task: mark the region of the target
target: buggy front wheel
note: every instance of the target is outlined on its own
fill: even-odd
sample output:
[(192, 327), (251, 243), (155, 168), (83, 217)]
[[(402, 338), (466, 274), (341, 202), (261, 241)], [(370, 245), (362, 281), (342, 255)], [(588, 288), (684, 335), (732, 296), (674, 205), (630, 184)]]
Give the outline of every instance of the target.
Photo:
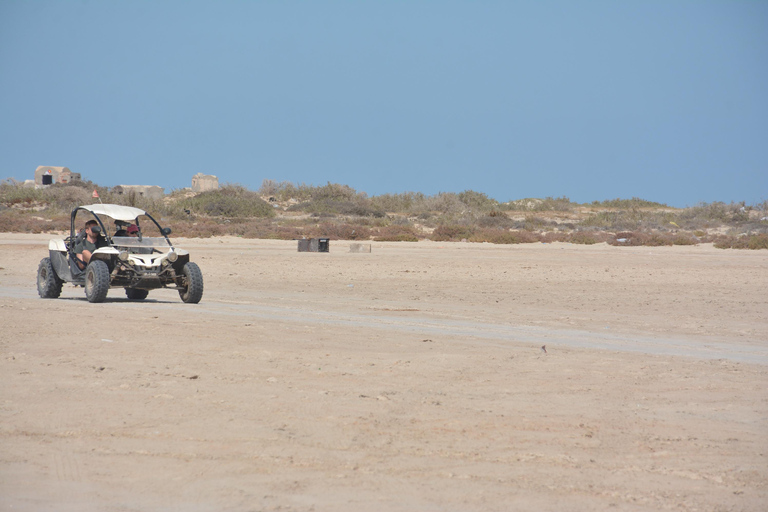
[(199, 303), (203, 294), (203, 276), (197, 264), (193, 262), (187, 262), (184, 266), (182, 271), (184, 288), (179, 289), (180, 296), (183, 302), (188, 303)]
[(104, 261), (98, 260), (92, 260), (88, 265), (86, 269), (85, 284), (85, 290), (86, 296), (89, 302), (94, 303), (104, 302), (110, 286), (110, 275), (108, 267)]

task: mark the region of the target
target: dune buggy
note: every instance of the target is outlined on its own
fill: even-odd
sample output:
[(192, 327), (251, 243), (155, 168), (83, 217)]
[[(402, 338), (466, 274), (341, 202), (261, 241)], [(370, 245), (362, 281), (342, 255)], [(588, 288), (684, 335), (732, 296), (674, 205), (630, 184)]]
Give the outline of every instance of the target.
[[(49, 256), (40, 261), (37, 276), (37, 289), (41, 298), (59, 298), (64, 282), (84, 287), (87, 300), (93, 303), (103, 302), (110, 288), (124, 288), (128, 298), (132, 300), (144, 300), (151, 289), (166, 288), (177, 289), (184, 303), (199, 303), (203, 294), (203, 277), (198, 265), (190, 261), (189, 252), (175, 247), (167, 236), (171, 234), (171, 228), (164, 228), (148, 213), (138, 208), (111, 204), (94, 204), (75, 208), (71, 214), (70, 235), (64, 239), (52, 239), (49, 243)], [(104, 239), (94, 252), (84, 270), (78, 264), (76, 248), (86, 235), (85, 231), (79, 229), (91, 218), (98, 223), (92, 230)], [(132, 232), (137, 232), (137, 236), (127, 236), (129, 227)]]

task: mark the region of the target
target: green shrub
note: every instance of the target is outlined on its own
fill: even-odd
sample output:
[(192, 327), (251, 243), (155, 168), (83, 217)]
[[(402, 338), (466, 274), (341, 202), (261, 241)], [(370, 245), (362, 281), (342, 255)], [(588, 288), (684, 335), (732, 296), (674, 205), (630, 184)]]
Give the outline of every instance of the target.
[(598, 228), (611, 231), (632, 231), (640, 229), (666, 229), (671, 221), (676, 218), (674, 214), (670, 212), (645, 210), (634, 207), (627, 210), (621, 210), (613, 211), (609, 210), (592, 213), (580, 223), (580, 226)]
[(393, 213), (423, 213), (428, 209), (426, 206), (427, 196), (422, 193), (414, 192), (406, 192), (398, 194), (386, 194), (370, 197), (372, 207), (382, 211)]
[(498, 201), (488, 197), (486, 194), (470, 190), (466, 190), (458, 194), (458, 199), (468, 207), (479, 212), (488, 212), (498, 207), (499, 205)]
[(275, 217), (274, 208), (268, 203), (260, 198), (257, 193), (249, 191), (238, 185), (227, 185), (218, 189), (200, 193), (192, 197), (183, 199), (178, 202), (179, 209), (189, 209), (193, 214), (215, 217)]
[(617, 246), (671, 246), (678, 235), (666, 233), (635, 231), (630, 232), (619, 232), (614, 236), (610, 236), (606, 234), (607, 238), (607, 243)]
[(374, 237), (374, 241), (406, 241), (415, 242), (419, 240), (419, 237), (414, 228), (410, 226), (396, 225), (392, 225), (384, 227), (378, 229)]
[(68, 232), (70, 228), (70, 223), (69, 216), (58, 215), (52, 218), (46, 219), (36, 215), (32, 215), (27, 212), (15, 211), (17, 210), (7, 208), (0, 211), (0, 232), (31, 233), (47, 233)]
[(463, 239), (468, 239), (472, 237), (474, 230), (472, 227), (464, 225), (441, 225), (432, 232), (430, 239), (434, 241), (460, 241)]
[(686, 208), (677, 215), (675, 221), (682, 227), (693, 230), (705, 227), (724, 225), (737, 225), (749, 221), (749, 210), (753, 207), (746, 207), (744, 202), (726, 204), (722, 202), (715, 202), (711, 203), (701, 203), (693, 207)]
[(506, 215), (505, 213), (495, 210), (486, 215), (478, 218), (477, 223), (479, 227), (486, 228), (500, 228), (507, 229), (515, 226), (515, 222)]
[(566, 242), (570, 241), (571, 233), (561, 232), (547, 232), (539, 236), (540, 241), (543, 243)]
[(532, 243), (537, 242), (541, 239), (535, 234), (527, 231), (513, 231), (497, 229), (482, 229), (474, 232), (468, 240), (472, 242), (484, 242), (498, 244), (509, 244)]
[(691, 234), (678, 233), (673, 236), (672, 241), (672, 245), (695, 245), (699, 243), (699, 239)]
[(313, 237), (318, 238), (325, 237), (337, 240), (366, 240), (370, 238), (372, 231), (369, 227), (357, 224), (351, 224), (344, 222), (324, 222), (319, 224), (311, 226), (305, 226), (299, 229), (304, 236), (312, 238)]
[(288, 207), (288, 211), (302, 211), (314, 214), (347, 215), (353, 216), (382, 218), (386, 215), (384, 211), (373, 208), (368, 201), (364, 199), (348, 200), (341, 200), (320, 199), (308, 201)]
[(578, 232), (571, 233), (567, 240), (569, 242), (575, 244), (591, 245), (608, 241), (609, 236), (607, 233), (588, 231), (576, 231)]
[(598, 201), (594, 201), (591, 203), (593, 206), (613, 208), (629, 209), (630, 208), (669, 208), (669, 206), (665, 204), (634, 197), (630, 199), (620, 199), (618, 198), (610, 200)]
[(533, 211), (537, 212), (552, 211), (568, 212), (572, 210), (577, 203), (572, 203), (569, 198), (563, 196), (558, 198), (548, 197), (544, 199), (532, 198), (526, 198), (508, 202), (503, 205), (510, 210), (517, 211)]
[(756, 235), (744, 235), (740, 236), (724, 235), (720, 235), (714, 238), (713, 243), (714, 247), (724, 249), (750, 249), (755, 250), (764, 249), (768, 249), (768, 234), (758, 234)]
[(444, 215), (456, 216), (461, 214), (467, 210), (467, 206), (459, 198), (455, 193), (442, 192), (438, 194), (427, 198), (424, 205), (424, 209), (428, 211), (438, 212)]
[(24, 186), (18, 183), (7, 181), (2, 182), (4, 183), (0, 183), (0, 204), (7, 206), (20, 205), (30, 206), (34, 203), (43, 203), (43, 190), (37, 189), (30, 187)]
[(753, 250), (768, 249), (768, 234), (758, 234), (756, 235), (752, 235), (748, 237), (747, 248)]

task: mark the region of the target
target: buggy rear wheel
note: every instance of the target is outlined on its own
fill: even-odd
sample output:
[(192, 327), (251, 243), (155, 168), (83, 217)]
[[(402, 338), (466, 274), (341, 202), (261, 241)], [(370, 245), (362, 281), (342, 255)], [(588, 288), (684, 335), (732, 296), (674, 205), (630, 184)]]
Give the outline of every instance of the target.
[(63, 281), (59, 278), (54, 269), (50, 258), (46, 258), (42, 259), (38, 267), (37, 280), (37, 286), (38, 292), (41, 298), (58, 298), (62, 292)]
[(110, 278), (108, 266), (104, 261), (98, 260), (92, 260), (86, 269), (85, 286), (85, 290), (86, 296), (89, 302), (94, 303), (103, 302), (107, 295), (110, 285)]

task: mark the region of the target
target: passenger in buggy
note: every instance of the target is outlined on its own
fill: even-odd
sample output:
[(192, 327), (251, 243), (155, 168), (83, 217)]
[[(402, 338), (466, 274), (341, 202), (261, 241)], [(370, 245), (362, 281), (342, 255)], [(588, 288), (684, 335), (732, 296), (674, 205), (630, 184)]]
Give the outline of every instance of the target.
[[(127, 227), (126, 231), (129, 237), (137, 238), (141, 241), (141, 234), (139, 229), (137, 225), (132, 224)], [(138, 254), (151, 254), (153, 250), (149, 247), (131, 247), (131, 252)]]

